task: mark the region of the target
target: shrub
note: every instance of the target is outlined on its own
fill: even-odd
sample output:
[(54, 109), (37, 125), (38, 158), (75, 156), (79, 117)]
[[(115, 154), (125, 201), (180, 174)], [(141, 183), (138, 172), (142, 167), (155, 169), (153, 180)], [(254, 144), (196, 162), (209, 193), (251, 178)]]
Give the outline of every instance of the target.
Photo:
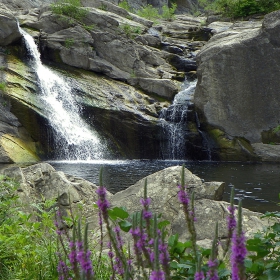
[(83, 9), (80, 0), (61, 0), (59, 1), (51, 4), (51, 8), (53, 13), (63, 16), (69, 17), (76, 20), (80, 21), (83, 17), (85, 17), (88, 11), (84, 8)]
[(72, 38), (68, 38), (70, 39), (66, 39), (64, 43), (66, 48), (71, 48), (74, 44), (74, 39)]
[(0, 85), (0, 90), (5, 91), (6, 89), (6, 83), (5, 82), (1, 82)]
[(26, 214), (20, 209), (17, 194), (17, 190), (18, 184), (5, 176), (1, 176), (0, 181), (0, 280), (29, 279), (36, 279), (40, 280), (55, 279), (58, 275), (56, 267), (57, 262), (55, 253), (56, 251), (56, 238), (53, 223), (53, 212), (44, 210), (55, 202), (52, 201), (32, 206), (36, 209), (36, 215)]
[[(246, 267), (247, 273), (254, 275), (255, 279), (280, 279), (280, 266), (279, 262), (280, 258), (280, 252), (279, 248), (280, 244), (280, 225), (278, 222), (274, 223), (270, 226), (264, 230), (255, 234), (253, 238), (247, 241), (247, 248), (249, 252), (251, 252), (246, 261)], [(272, 213), (268, 212), (262, 218), (280, 218), (280, 213), (276, 212)]]
[(154, 20), (160, 18), (160, 16), (158, 10), (151, 5), (150, 4), (137, 11), (137, 15), (139, 15), (139, 16), (150, 20)]
[(120, 25), (120, 27), (125, 33), (128, 38), (134, 39), (137, 34), (141, 34), (141, 28), (139, 27), (133, 27), (128, 24), (123, 24), (125, 25)]
[(132, 10), (127, 1), (125, 0), (123, 1), (122, 1), (117, 5), (120, 7), (124, 9), (129, 12), (132, 12)]
[(176, 3), (172, 3), (171, 9), (170, 7), (169, 9), (167, 5), (164, 5), (162, 8), (162, 12), (161, 17), (166, 20), (170, 20), (174, 19), (175, 15), (175, 12), (177, 8), (177, 4)]
[(266, 14), (271, 12), (280, 8), (280, 4), (279, 0), (213, 0), (215, 1), (207, 0), (200, 0), (199, 3), (204, 9), (213, 11), (221, 13), (225, 16), (228, 16), (233, 18), (244, 17), (256, 14)]

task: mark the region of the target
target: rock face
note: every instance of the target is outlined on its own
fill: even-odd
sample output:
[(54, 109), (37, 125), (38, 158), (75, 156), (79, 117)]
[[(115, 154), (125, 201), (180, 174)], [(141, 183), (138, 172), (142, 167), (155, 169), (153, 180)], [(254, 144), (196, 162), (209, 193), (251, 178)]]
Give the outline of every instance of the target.
[[(151, 94), (171, 100), (178, 91), (180, 84), (177, 79), (182, 80), (185, 72), (196, 69), (194, 56), (189, 53), (196, 47), (190, 41), (194, 36), (193, 31), (200, 29), (201, 19), (194, 20), (190, 17), (182, 17), (175, 20), (174, 24), (167, 22), (163, 22), (152, 28), (153, 22), (140, 17), (106, 1), (94, 0), (96, 1), (83, 1), (85, 15), (78, 21), (69, 17), (54, 14), (48, 5), (40, 10), (36, 9), (29, 13), (20, 15), (19, 19), (22, 26), (34, 29), (41, 30), (40, 43), (42, 55), (44, 58), (76, 67), (104, 74), (113, 79), (124, 81)], [(177, 42), (169, 40), (174, 37), (176, 38)], [(180, 52), (174, 53), (175, 49)]]
[(278, 92), (278, 79), (280, 72), (279, 62), (280, 56), (279, 46), (280, 42), (279, 29), (280, 31), (280, 23), (279, 19), (280, 11), (277, 11), (270, 14), (266, 15), (261, 26), (259, 22), (236, 23), (226, 30), (215, 34), (199, 54), (197, 59), (198, 65), (198, 81), (195, 96), (195, 104), (197, 108), (205, 117), (208, 124), (220, 129), (227, 134), (229, 138), (240, 137), (254, 143), (263, 141), (262, 136), (263, 131), (275, 128), (279, 125), (280, 114), (279, 110), (280, 100)]
[[(81, 215), (87, 218), (93, 216), (92, 207), (92, 203), (97, 202), (97, 194), (95, 193), (96, 187), (95, 185), (85, 180), (71, 176), (55, 170), (52, 166), (46, 163), (40, 163), (25, 168), (15, 167), (9, 167), (4, 169), (1, 173), (14, 179), (20, 183), (20, 186), (18, 190), (18, 194), (24, 205), (29, 205), (40, 202), (43, 200), (57, 199), (58, 204), (61, 206), (61, 210), (64, 211), (69, 210), (70, 206), (72, 207), (74, 211), (78, 211), (78, 203), (84, 203), (84, 206)], [(108, 195), (110, 197), (109, 192)]]
[(0, 2), (0, 46), (4, 46), (8, 45), (17, 40), (21, 37), (21, 35), (18, 29), (18, 27), (16, 19), (13, 15), (11, 11), (4, 5)]
[[(87, 11), (81, 22), (67, 17), (62, 17), (53, 13), (49, 5), (31, 9), (27, 11), (20, 7), (15, 12), (21, 26), (31, 33), (38, 43), (43, 58), (55, 62), (55, 67), (61, 67), (66, 70), (60, 71), (72, 85), (76, 101), (83, 107), (81, 111), (88, 123), (98, 129), (101, 135), (107, 138), (116, 154), (130, 158), (160, 158), (160, 141), (167, 141), (161, 135), (161, 127), (158, 121), (161, 109), (168, 106), (173, 97), (177, 93), (186, 71), (195, 70), (195, 57), (197, 52), (204, 43), (199, 41), (193, 41), (194, 30), (199, 30), (201, 19), (181, 16), (173, 22), (164, 21), (151, 28), (153, 22), (139, 17), (109, 2), (97, 1), (83, 1), (87, 6)], [(22, 44), (4, 50), (11, 53), (6, 57), (3, 52), (3, 63), (5, 67), (1, 72), (8, 86), (4, 93), (11, 104), (11, 112), (17, 117), (36, 143), (41, 143), (43, 147), (43, 153), (39, 156), (43, 159), (47, 156), (53, 157), (53, 136), (49, 127), (49, 123), (40, 101), (40, 90), (37, 85), (36, 76), (31, 66), (26, 60), (26, 54)], [(33, 6), (28, 2), (25, 7), (38, 7), (35, 1)], [(96, 76), (93, 72), (103, 75)], [(69, 65), (76, 68), (68, 67), (64, 65)]]
[[(0, 163), (8, 163), (37, 162), (39, 159), (38, 154), (40, 154), (40, 148), (38, 143), (32, 139), (30, 135), (27, 131), (19, 121), (17, 117), (11, 112), (11, 101), (6, 94), (9, 90), (5, 82), (4, 82), (0, 91)], [(3, 58), (3, 56), (0, 52), (0, 63), (1, 67), (6, 67), (8, 68), (6, 63)]]
[[(17, 180), (20, 184), (18, 191), (20, 197), (24, 204), (30, 205), (35, 202), (39, 202), (46, 199), (56, 199), (62, 210), (66, 212), (69, 207), (84, 217), (90, 222), (90, 227), (96, 231), (98, 227), (98, 220), (97, 209), (93, 208), (92, 204), (97, 201), (96, 186), (82, 179), (67, 175), (62, 172), (55, 171), (53, 167), (45, 163), (41, 163), (24, 168), (10, 167), (2, 170), (1, 173)], [(148, 195), (152, 201), (151, 208), (154, 212), (163, 214), (163, 218), (168, 219), (171, 223), (171, 232), (179, 234), (181, 240), (185, 240), (189, 237), (183, 212), (177, 198), (178, 188), (182, 167), (178, 166), (174, 166), (160, 171), (154, 174), (148, 176), (127, 189), (114, 195), (108, 194), (108, 198), (111, 202), (113, 206), (126, 207), (129, 213), (141, 210), (140, 198), (143, 197), (143, 190), (144, 180), (147, 179), (148, 185)], [(226, 218), (228, 214), (228, 203), (221, 201), (224, 189), (224, 183), (220, 182), (213, 182), (203, 183), (200, 178), (191, 173), (189, 170), (185, 169), (185, 182), (190, 192), (195, 192), (195, 214), (197, 218), (196, 227), (198, 240), (213, 239), (215, 224), (218, 220), (219, 226), (219, 234), (220, 238), (225, 238), (227, 233)], [(260, 220), (260, 214), (243, 209), (243, 228), (247, 235), (251, 234), (264, 226), (265, 222)], [(83, 205), (82, 210), (78, 207), (79, 203)]]

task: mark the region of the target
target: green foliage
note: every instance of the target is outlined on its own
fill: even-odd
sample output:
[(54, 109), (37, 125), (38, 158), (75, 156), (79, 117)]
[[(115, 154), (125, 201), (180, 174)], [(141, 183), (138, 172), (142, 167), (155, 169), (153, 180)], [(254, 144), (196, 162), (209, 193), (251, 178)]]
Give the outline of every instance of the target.
[(74, 39), (72, 38), (68, 38), (70, 39), (66, 39), (64, 43), (66, 48), (71, 48), (74, 44)]
[(280, 131), (280, 125), (279, 125), (273, 129), (273, 133), (278, 133), (276, 132)]
[(137, 11), (137, 15), (144, 18), (151, 20), (154, 20), (160, 18), (160, 16), (158, 10), (151, 5), (150, 4), (146, 6)]
[(90, 25), (86, 25), (84, 24), (82, 25), (84, 29), (90, 32), (90, 31), (94, 30), (95, 26), (94, 24)]
[(234, 18), (244, 17), (256, 14), (266, 14), (271, 12), (280, 8), (280, 0), (213, 0), (215, 1), (207, 0), (199, 0), (200, 6), (207, 10), (210, 10), (221, 13), (225, 16), (228, 16)]
[(141, 34), (141, 28), (139, 27), (135, 27), (131, 26), (128, 24), (123, 24), (125, 25), (120, 25), (120, 27), (125, 33), (127, 37), (132, 39), (136, 37), (138, 35), (136, 34)]
[(37, 211), (34, 215), (24, 213), (20, 210), (16, 190), (19, 185), (7, 177), (1, 176), (0, 181), (0, 280), (28, 279), (36, 279), (40, 280), (57, 279), (56, 264), (56, 246), (53, 222), (53, 212), (46, 212), (45, 207), (55, 202), (39, 204), (35, 206)]
[(1, 82), (0, 85), (0, 90), (5, 91), (6, 89), (6, 83), (5, 82)]
[(98, 8), (101, 10), (107, 11), (108, 9), (107, 5), (103, 3), (102, 3), (100, 7)]
[(128, 12), (132, 12), (132, 10), (127, 1), (125, 0), (123, 1), (122, 1), (117, 5), (120, 7), (128, 11)]
[(81, 1), (79, 0), (61, 0), (57, 2), (52, 4), (51, 5), (52, 12), (58, 15), (59, 15), (72, 18), (73, 19), (79, 21), (84, 17), (85, 17), (88, 11), (84, 8), (82, 8)]
[(177, 8), (177, 4), (176, 3), (172, 3), (171, 9), (170, 7), (169, 9), (167, 5), (164, 5), (162, 8), (162, 12), (161, 17), (166, 20), (170, 20), (174, 19), (175, 15), (175, 12)]
[[(279, 264), (280, 256), (280, 222), (276, 222), (263, 231), (255, 234), (254, 238), (247, 240), (247, 250), (251, 253), (248, 257), (245, 264), (247, 273), (254, 276), (254, 279), (265, 280), (280, 279), (280, 262)], [(280, 219), (280, 212), (267, 212), (263, 217), (271, 219)]]

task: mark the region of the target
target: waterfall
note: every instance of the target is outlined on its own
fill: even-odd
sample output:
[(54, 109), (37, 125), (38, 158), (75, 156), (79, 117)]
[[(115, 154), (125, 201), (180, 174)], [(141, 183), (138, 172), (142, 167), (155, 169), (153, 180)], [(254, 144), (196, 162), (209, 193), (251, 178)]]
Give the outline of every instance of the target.
[(41, 95), (40, 95), (43, 105), (44, 113), (47, 117), (54, 132), (55, 150), (56, 159), (71, 160), (87, 160), (103, 158), (106, 147), (102, 144), (98, 134), (81, 118), (80, 113), (81, 109), (75, 100), (71, 91), (71, 87), (64, 78), (59, 75), (42, 64), (37, 46), (32, 36), (27, 33), (19, 27), (19, 29), (25, 41), (26, 47), (30, 56), (32, 67), (36, 74), (38, 85), (41, 91)]
[(173, 102), (171, 106), (162, 110), (160, 116), (160, 121), (162, 128), (164, 138), (168, 140), (163, 142), (161, 149), (163, 153), (163, 159), (184, 159), (185, 155), (186, 147), (187, 125), (188, 110), (190, 105), (191, 105), (197, 81), (190, 81), (186, 80), (182, 85), (182, 89), (175, 97)]

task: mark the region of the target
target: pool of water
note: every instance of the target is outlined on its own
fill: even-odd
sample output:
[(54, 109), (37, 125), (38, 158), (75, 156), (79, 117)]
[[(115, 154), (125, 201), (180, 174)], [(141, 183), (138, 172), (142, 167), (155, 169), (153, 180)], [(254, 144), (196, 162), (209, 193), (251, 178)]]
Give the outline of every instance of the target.
[(236, 191), (235, 198), (237, 200), (243, 198), (243, 206), (254, 211), (263, 212), (280, 210), (280, 206), (278, 206), (280, 189), (280, 164), (261, 163), (221, 162), (202, 162), (155, 160), (125, 160), (121, 161), (113, 160), (97, 160), (88, 162), (62, 161), (53, 161), (49, 162), (55, 169), (76, 176), (83, 178), (98, 185), (100, 168), (103, 167), (103, 183), (111, 193), (115, 193), (126, 188), (146, 176), (160, 170), (170, 166), (185, 164), (188, 169), (195, 174), (206, 181), (222, 181), (226, 183), (226, 189), (224, 197), (224, 201), (229, 201), (230, 190), (233, 185)]

